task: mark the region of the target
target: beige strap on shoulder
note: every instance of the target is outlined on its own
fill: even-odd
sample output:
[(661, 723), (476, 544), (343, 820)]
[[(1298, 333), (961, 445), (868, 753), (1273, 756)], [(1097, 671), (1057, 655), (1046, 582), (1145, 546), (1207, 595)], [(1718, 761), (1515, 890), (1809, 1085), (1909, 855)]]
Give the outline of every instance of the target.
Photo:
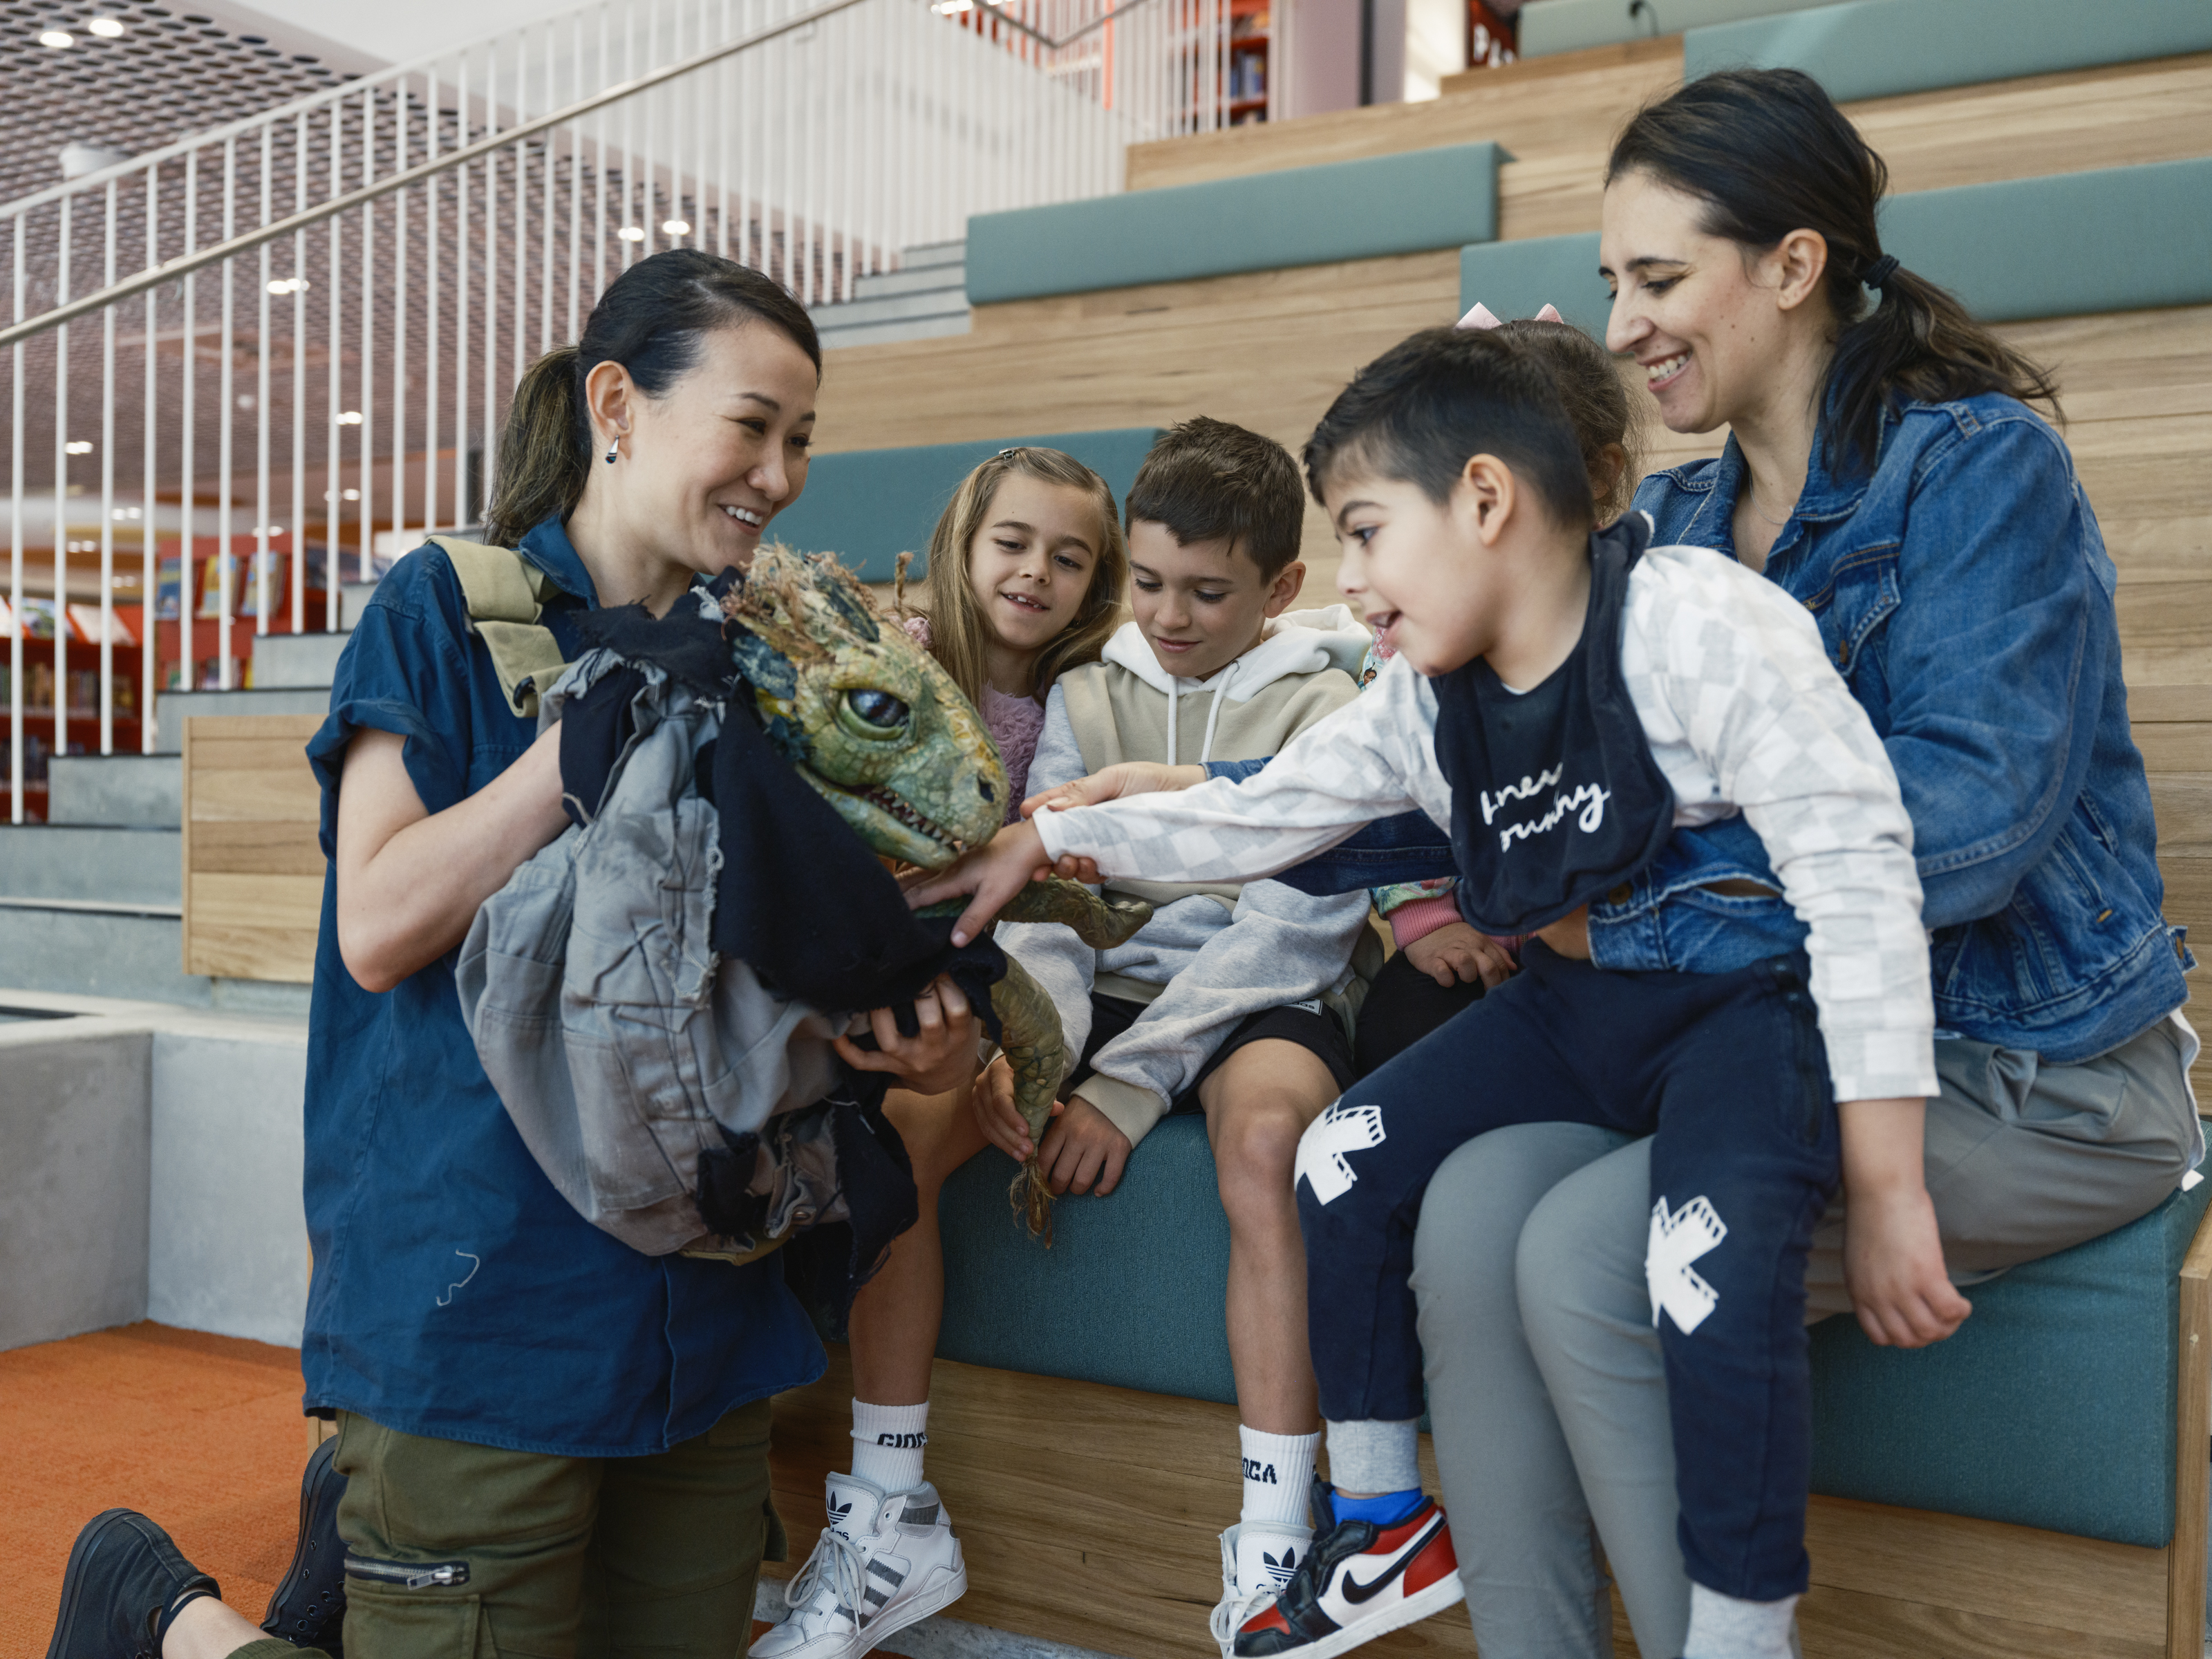
[(556, 590), (552, 580), (515, 551), (443, 535), (428, 538), (446, 552), (460, 584), (471, 623), (485, 642), (508, 706), (525, 719), (536, 717), (539, 693), (551, 686), (568, 665), (552, 633), (539, 622), (545, 599)]

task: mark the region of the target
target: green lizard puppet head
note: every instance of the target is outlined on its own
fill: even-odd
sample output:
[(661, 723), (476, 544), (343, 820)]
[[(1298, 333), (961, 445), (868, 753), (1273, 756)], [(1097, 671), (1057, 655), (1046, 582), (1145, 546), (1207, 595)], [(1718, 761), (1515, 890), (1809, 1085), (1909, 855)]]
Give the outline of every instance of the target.
[(1006, 775), (986, 727), (948, 675), (902, 629), (878, 616), (865, 588), (832, 555), (799, 555), (779, 545), (759, 550), (742, 584), (724, 598), (733, 659), (751, 684), (771, 742), (875, 852), (933, 870), (989, 839), (1005, 819), (1009, 787)]

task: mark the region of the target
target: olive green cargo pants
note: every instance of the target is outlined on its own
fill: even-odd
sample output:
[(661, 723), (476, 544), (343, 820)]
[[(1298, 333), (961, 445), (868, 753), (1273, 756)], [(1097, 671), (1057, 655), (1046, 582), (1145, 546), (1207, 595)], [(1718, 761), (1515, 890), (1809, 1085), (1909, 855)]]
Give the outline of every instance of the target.
[[(732, 1411), (708, 1432), (658, 1455), (572, 1459), (403, 1434), (355, 1415), (341, 1414), (334, 1467), (349, 1480), (337, 1520), (348, 1555), (343, 1648), (349, 1659), (738, 1659), (750, 1644), (756, 1577), (763, 1559), (783, 1559), (784, 1537), (769, 1499), (769, 1402), (765, 1399)], [(312, 1653), (272, 1639), (240, 1648), (232, 1659), (301, 1659)]]

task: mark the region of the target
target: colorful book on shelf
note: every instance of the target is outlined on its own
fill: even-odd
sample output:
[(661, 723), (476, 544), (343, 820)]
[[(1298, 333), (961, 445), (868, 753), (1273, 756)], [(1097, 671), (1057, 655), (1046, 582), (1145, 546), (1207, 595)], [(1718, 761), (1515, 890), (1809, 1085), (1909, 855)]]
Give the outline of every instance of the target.
[[(34, 640), (52, 640), (55, 635), (55, 614), (53, 602), (48, 599), (27, 598), (21, 601), (21, 613), (25, 638)], [(17, 617), (3, 597), (0, 599), (0, 639), (13, 639), (16, 635)]]
[[(102, 641), (102, 617), (100, 606), (71, 602), (67, 608), (74, 637), (82, 642), (97, 646)], [(122, 617), (111, 611), (106, 620), (108, 641), (117, 647), (134, 647), (139, 642)]]
[(219, 619), (222, 615), (222, 576), (224, 565), (230, 567), (232, 578), (231, 598), (233, 619), (259, 617), (259, 580), (264, 570), (268, 578), (270, 614), (277, 615), (286, 606), (290, 566), (290, 555), (272, 550), (264, 553), (215, 555), (205, 561), (201, 568), (198, 616), (202, 619)]

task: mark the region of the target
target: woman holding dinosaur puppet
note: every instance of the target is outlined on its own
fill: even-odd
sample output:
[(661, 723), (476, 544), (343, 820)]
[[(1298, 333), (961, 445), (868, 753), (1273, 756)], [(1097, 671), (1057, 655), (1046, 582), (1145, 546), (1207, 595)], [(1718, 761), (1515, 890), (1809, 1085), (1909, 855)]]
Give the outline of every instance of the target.
[[(775, 1256), (745, 1264), (641, 1253), (586, 1222), (540, 1170), (485, 1075), (455, 994), (455, 954), (482, 904), (566, 826), (557, 727), (537, 733), (532, 682), (502, 673), (464, 556), (434, 543), (401, 562), (380, 586), (339, 663), (328, 720), (309, 749), (322, 786), (326, 882), (309, 1034), (306, 1202), (315, 1266), (302, 1352), (307, 1410), (338, 1420), (334, 1462), (351, 1644), (381, 1656), (647, 1647), (724, 1659), (750, 1618), (757, 1564), (781, 1538), (768, 1499), (769, 1396), (818, 1377), (823, 1353)], [(599, 300), (579, 344), (546, 354), (516, 390), (485, 533), (538, 627), (570, 661), (582, 612), (635, 603), (664, 614), (698, 580), (750, 563), (768, 524), (804, 489), (822, 357), (805, 311), (765, 276), (698, 251), (674, 250), (634, 264)], [(72, 1557), (53, 1653), (293, 1659), (301, 1650), (248, 1623), (145, 1516), (113, 1510), (88, 1528)], [(916, 1000), (915, 1036), (876, 1010), (873, 1052), (836, 1040), (846, 1063), (931, 1093), (965, 1079), (978, 1033), (969, 1004), (948, 979)], [(284, 1630), (336, 1652), (338, 1630)]]

